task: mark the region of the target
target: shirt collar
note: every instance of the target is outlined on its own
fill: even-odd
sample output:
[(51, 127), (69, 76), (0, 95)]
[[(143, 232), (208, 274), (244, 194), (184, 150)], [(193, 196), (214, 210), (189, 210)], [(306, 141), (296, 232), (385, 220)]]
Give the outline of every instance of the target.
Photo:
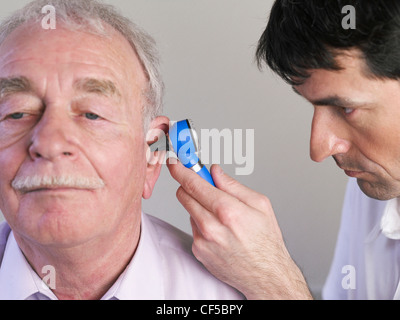
[(396, 240), (400, 239), (400, 203), (398, 198), (394, 198), (389, 200), (388, 200), (383, 213), (380, 223), (380, 228), (382, 232), (387, 238)]
[(7, 242), (0, 270), (0, 300), (21, 300), (28, 299), (37, 293), (41, 293), (51, 299), (57, 299), (51, 291), (42, 281), (29, 264), (20, 249), (15, 239), (12, 231), (11, 231)]

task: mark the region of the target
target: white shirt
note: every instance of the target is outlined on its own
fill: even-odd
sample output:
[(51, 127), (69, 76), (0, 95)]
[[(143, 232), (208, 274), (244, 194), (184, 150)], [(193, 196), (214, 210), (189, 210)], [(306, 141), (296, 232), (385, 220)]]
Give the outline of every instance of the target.
[[(204, 267), (193, 255), (191, 251), (192, 238), (188, 235), (165, 222), (146, 214), (142, 214), (141, 231), (140, 241), (134, 256), (125, 270), (102, 299), (152, 299), (156, 300), (171, 299), (244, 299), (243, 295), (231, 287), (215, 278)], [(25, 300), (57, 299), (50, 289), (44, 284), (40, 278), (33, 270), (20, 250), (12, 232), (5, 222), (0, 225), (0, 300)]]
[(333, 261), (328, 277), (323, 290), (323, 299), (400, 299), (400, 288), (399, 284), (400, 278), (400, 221), (399, 202), (398, 198), (385, 201), (376, 200), (368, 197), (359, 188), (355, 178), (350, 178), (347, 188), (343, 208), (340, 228)]

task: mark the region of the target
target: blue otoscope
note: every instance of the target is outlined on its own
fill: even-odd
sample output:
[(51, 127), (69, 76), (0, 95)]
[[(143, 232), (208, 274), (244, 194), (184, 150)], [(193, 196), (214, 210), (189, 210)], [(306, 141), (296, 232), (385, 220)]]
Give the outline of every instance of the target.
[(191, 120), (186, 119), (172, 123), (171, 122), (167, 139), (162, 139), (152, 144), (150, 147), (152, 151), (157, 150), (164, 150), (173, 151), (177, 156), (181, 163), (187, 168), (189, 168), (195, 172), (215, 187), (215, 185), (210, 173), (206, 167), (202, 164), (198, 155), (199, 150), (198, 141), (198, 137)]

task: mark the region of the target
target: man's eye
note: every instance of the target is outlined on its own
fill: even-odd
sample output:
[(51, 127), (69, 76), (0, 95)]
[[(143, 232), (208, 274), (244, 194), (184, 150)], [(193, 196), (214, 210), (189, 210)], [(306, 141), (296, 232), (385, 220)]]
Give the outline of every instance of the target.
[(343, 108), (344, 113), (346, 114), (350, 114), (355, 110), (352, 108)]
[(11, 113), (8, 117), (14, 120), (22, 119), (25, 115), (25, 113), (13, 113), (12, 115)]
[(93, 113), (86, 113), (84, 114), (87, 119), (91, 120), (95, 120), (99, 119), (99, 116)]

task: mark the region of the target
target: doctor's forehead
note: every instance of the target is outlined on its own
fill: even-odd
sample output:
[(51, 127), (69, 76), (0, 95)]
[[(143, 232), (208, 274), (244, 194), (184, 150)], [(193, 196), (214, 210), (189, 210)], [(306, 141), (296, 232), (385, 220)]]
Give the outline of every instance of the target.
[(338, 63), (341, 69), (337, 70), (319, 69), (309, 70), (309, 76), (301, 84), (292, 86), (293, 91), (303, 97), (314, 105), (327, 105), (345, 107), (356, 107), (357, 105), (376, 104), (376, 90), (377, 86), (382, 87), (383, 81), (372, 76), (365, 63), (365, 60), (359, 57), (358, 53), (352, 54), (341, 55), (337, 57)]

